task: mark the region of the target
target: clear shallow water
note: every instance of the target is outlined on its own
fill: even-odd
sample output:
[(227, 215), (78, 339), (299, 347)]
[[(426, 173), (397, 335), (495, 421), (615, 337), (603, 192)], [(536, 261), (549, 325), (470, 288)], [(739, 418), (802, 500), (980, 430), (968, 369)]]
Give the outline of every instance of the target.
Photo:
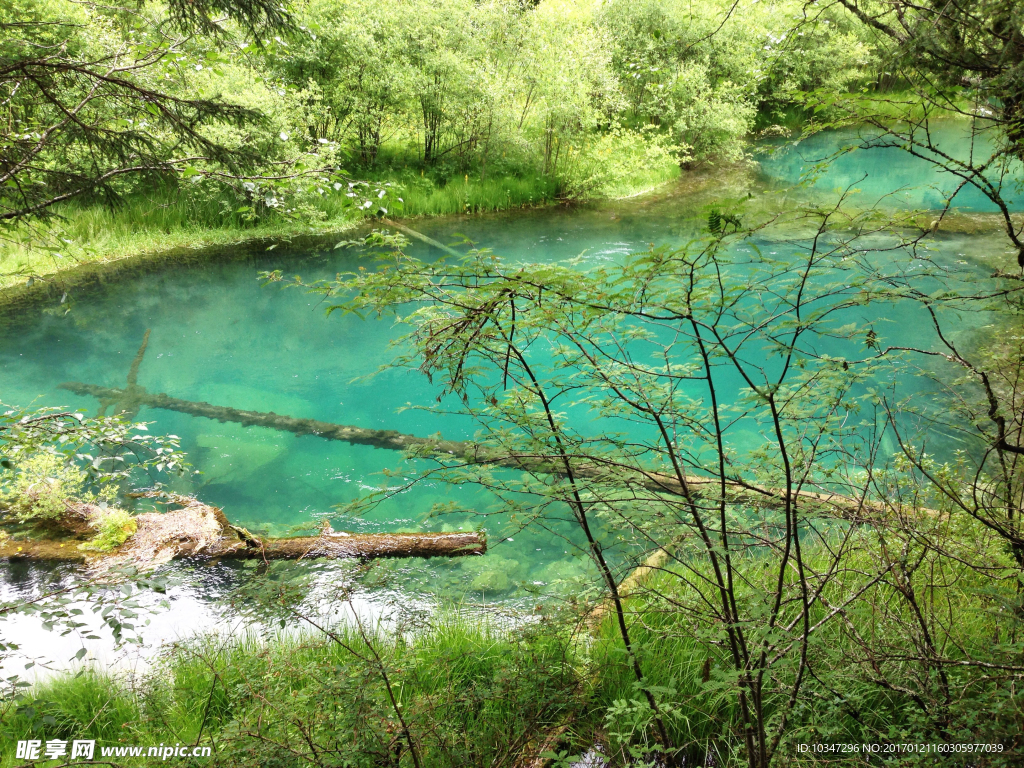
[[(856, 190), (850, 201), (852, 205), (894, 207), (917, 209), (940, 209), (962, 180), (897, 147), (871, 147), (876, 135), (868, 129), (848, 128), (819, 134), (803, 141), (774, 141), (765, 145), (766, 152), (759, 157), (764, 172), (774, 178), (796, 181), (814, 169), (815, 165), (847, 149), (852, 150), (837, 155), (825, 172), (810, 187), (814, 193), (827, 195), (849, 189)], [(963, 162), (974, 156), (976, 163), (988, 157), (993, 151), (993, 137), (983, 129), (971, 142), (970, 122), (960, 120), (932, 121), (931, 138), (939, 149)], [(973, 185), (967, 185), (957, 193), (953, 201), (954, 207), (964, 212), (995, 213), (999, 208)], [(1012, 211), (1024, 211), (1024, 174), (1019, 163), (1015, 163), (1002, 186), (1003, 196)]]
[[(69, 667), (92, 666), (119, 674), (149, 672), (162, 649), (181, 644), (195, 644), (198, 632), (204, 650), (245, 637), (258, 640), (310, 631), (309, 624), (293, 618), (283, 629), (276, 619), (288, 615), (238, 596), (238, 588), (250, 582), (259, 565), (246, 561), (194, 568), (176, 562), (167, 569), (171, 582), (164, 594), (141, 589), (133, 598), (130, 612), (121, 617), (134, 628), (123, 631), (127, 642), (116, 644), (111, 632), (85, 599), (79, 599), (65, 607), (82, 611), (76, 618), (79, 625), (66, 631), (60, 624), (48, 629), (37, 615), (7, 616), (0, 625), (0, 638), (18, 643), (20, 651), (0, 661), (0, 677), (18, 676), (23, 679), (42, 680)], [(290, 574), (309, 595), (299, 608), (305, 616), (321, 625), (358, 618), (367, 626), (397, 626), (395, 621), (430, 615), (438, 608), (435, 601), (385, 587), (360, 591), (358, 584), (362, 568), (354, 561), (315, 561)], [(0, 600), (9, 600), (74, 586), (82, 578), (76, 566), (18, 562), (8, 564), (0, 575)], [(487, 619), (497, 625), (509, 620), (508, 613), (495, 606), (486, 611)], [(339, 584), (353, 589), (349, 594), (340, 595)], [(229, 594), (235, 598), (230, 606), (222, 599)]]
[[(325, 315), (319, 299), (296, 291), (260, 286), (258, 272), (276, 267), (312, 280), (355, 268), (366, 255), (343, 249), (316, 253), (278, 255), (185, 268), (177, 265), (76, 297), (70, 314), (46, 313), (0, 338), (0, 401), (21, 405), (64, 405), (96, 412), (97, 402), (57, 387), (68, 380), (121, 388), (146, 329), (152, 332), (137, 382), (148, 390), (195, 401), (422, 435), (437, 433), (451, 439), (471, 439), (475, 427), (464, 419), (396, 409), (403, 405), (431, 403), (436, 392), (419, 373), (392, 370), (367, 379), (394, 355), (387, 343), (401, 332), (390, 321)], [(223, 508), (232, 522), (274, 535), (284, 535), (385, 482), (382, 471), (404, 466), (394, 452), (144, 408), (138, 418), (153, 422), (152, 432), (178, 434), (199, 474), (174, 486)], [(506, 600), (525, 607), (541, 596), (567, 590), (571, 580), (590, 577), (587, 562), (571, 545), (577, 538), (571, 525), (553, 523), (552, 530), (526, 529), (497, 513), (497, 499), (478, 487), (423, 483), (382, 504), (362, 518), (335, 522), (335, 528), (360, 531), (485, 529), (492, 544), (486, 557), (377, 563), (364, 586), (387, 587), (429, 603), (438, 598), (473, 601)], [(799, 159), (764, 161), (762, 177), (738, 172), (726, 183), (682, 186), (663, 195), (581, 209), (557, 208), (522, 214), (420, 221), (413, 226), (445, 243), (463, 235), (511, 260), (558, 260), (584, 254), (587, 264), (618, 259), (653, 243), (683, 244), (691, 238), (707, 204), (738, 189), (759, 191), (796, 182), (809, 159), (830, 154), (843, 137), (822, 135), (801, 144)], [(184, 612), (173, 624), (177, 629), (217, 626), (218, 614), (205, 608), (189, 612), (188, 605), (206, 605), (236, 582), (228, 565), (195, 570), (176, 565), (194, 584), (177, 595)], [(932, 344), (930, 328), (906, 306), (849, 319), (874, 323), (882, 339), (919, 347)], [(926, 163), (894, 163), (884, 150), (865, 164), (877, 189), (931, 181)], [(977, 246), (978, 239), (960, 235), (937, 241), (939, 258), (954, 261)], [(325, 564), (312, 570), (323, 584), (347, 572), (345, 565)], [(845, 184), (845, 157), (831, 176), (817, 182), (821, 190)], [(453, 502), (466, 513), (430, 517), (432, 504)], [(757, 444), (759, 435), (737, 429), (736, 441)], [(786, 246), (763, 241), (760, 247), (783, 256)], [(7, 576), (8, 592), (30, 584)]]

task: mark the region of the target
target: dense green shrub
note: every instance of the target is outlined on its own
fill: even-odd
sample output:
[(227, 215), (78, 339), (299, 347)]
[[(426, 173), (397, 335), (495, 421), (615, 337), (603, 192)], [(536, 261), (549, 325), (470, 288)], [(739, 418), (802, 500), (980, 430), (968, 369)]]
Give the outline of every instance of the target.
[(76, 499), (89, 503), (97, 501), (112, 501), (116, 492), (116, 487), (107, 486), (95, 494), (88, 489), (90, 479), (85, 471), (62, 455), (43, 450), (24, 458), (11, 472), (0, 471), (0, 507), (4, 507), (20, 521), (35, 519), (55, 519), (64, 513), (66, 500)]

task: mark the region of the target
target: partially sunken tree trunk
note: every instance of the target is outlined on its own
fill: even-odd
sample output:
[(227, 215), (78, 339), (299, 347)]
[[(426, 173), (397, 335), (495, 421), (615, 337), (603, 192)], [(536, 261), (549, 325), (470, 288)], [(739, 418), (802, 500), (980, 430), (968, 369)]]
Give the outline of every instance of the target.
[[(135, 517), (136, 532), (115, 550), (103, 554), (81, 551), (78, 540), (8, 538), (0, 542), (0, 557), (15, 559), (54, 560), (84, 562), (96, 570), (107, 571), (122, 568), (149, 569), (176, 558), (237, 559), (271, 560), (276, 559), (419, 557), (478, 555), (486, 553), (486, 536), (477, 532), (355, 534), (333, 531), (327, 525), (318, 536), (286, 538), (258, 538), (244, 529), (231, 525), (221, 510), (191, 498), (181, 497), (175, 500), (182, 508), (165, 512), (146, 513)], [(80, 522), (93, 512), (88, 504), (70, 504), (65, 528), (69, 534), (81, 535)]]
[[(110, 388), (78, 382), (64, 382), (60, 387), (79, 395), (93, 396), (101, 402), (101, 414), (109, 409), (133, 419), (142, 406), (163, 409), (215, 420), (269, 428), (298, 435), (314, 435), (321, 438), (431, 456), (441, 461), (496, 465), (524, 471), (561, 475), (566, 468), (556, 455), (507, 452), (496, 447), (474, 442), (445, 440), (439, 436), (425, 438), (390, 430), (376, 430), (266, 412), (252, 411), (175, 398), (163, 393), (151, 394), (138, 384), (138, 373), (148, 346), (150, 333), (148, 329), (131, 366), (125, 388)], [(574, 462), (573, 472), (576, 477), (610, 481), (626, 486), (639, 486), (657, 494), (716, 499), (723, 490), (729, 503), (758, 506), (780, 507), (797, 500), (807, 508), (856, 520), (869, 515), (886, 515), (889, 511), (884, 503), (827, 492), (800, 490), (790, 493), (783, 489), (759, 486), (738, 480), (721, 481), (713, 476), (685, 476), (681, 481), (675, 474), (616, 465), (605, 467), (585, 462)], [(404, 233), (458, 257), (458, 252), (418, 232), (392, 222), (387, 223)], [(400, 547), (397, 540), (391, 539), (386, 547)], [(418, 551), (404, 556), (423, 556)], [(268, 548), (265, 542), (262, 549), (265, 555)], [(383, 553), (369, 556), (387, 556)]]
[[(417, 451), (444, 461), (501, 466), (518, 470), (560, 475), (565, 469), (553, 455), (504, 452), (492, 446), (475, 442), (447, 440), (440, 437), (421, 437), (392, 430), (379, 430), (270, 413), (243, 410), (171, 397), (163, 393), (151, 394), (132, 384), (122, 390), (75, 382), (66, 382), (59, 387), (81, 395), (93, 395), (105, 405), (116, 402), (121, 410), (135, 414), (142, 405), (216, 420), (270, 428), (276, 430), (399, 451)], [(618, 484), (639, 486), (654, 493), (716, 499), (721, 489), (721, 481), (713, 476), (685, 476), (685, 490), (676, 476), (653, 470), (631, 469), (615, 465), (607, 469), (580, 461), (574, 464), (573, 471), (577, 478), (612, 479)], [(858, 520), (868, 514), (887, 514), (887, 507), (883, 503), (831, 493), (799, 490), (789, 494), (790, 498), (816, 510)], [(730, 503), (772, 507), (785, 506), (787, 494), (784, 489), (760, 486), (728, 479), (725, 483), (726, 497)]]

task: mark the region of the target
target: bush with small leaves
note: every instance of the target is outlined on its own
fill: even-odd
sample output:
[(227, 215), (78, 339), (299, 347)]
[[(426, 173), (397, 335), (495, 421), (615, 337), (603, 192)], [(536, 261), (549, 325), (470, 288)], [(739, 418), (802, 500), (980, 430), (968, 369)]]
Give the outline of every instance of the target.
[(56, 519), (64, 513), (68, 499), (75, 499), (88, 503), (112, 501), (116, 492), (113, 486), (102, 488), (98, 494), (88, 491), (89, 475), (77, 465), (68, 462), (63, 455), (42, 451), (22, 460), (10, 471), (0, 475), (0, 507), (20, 522), (36, 519)]

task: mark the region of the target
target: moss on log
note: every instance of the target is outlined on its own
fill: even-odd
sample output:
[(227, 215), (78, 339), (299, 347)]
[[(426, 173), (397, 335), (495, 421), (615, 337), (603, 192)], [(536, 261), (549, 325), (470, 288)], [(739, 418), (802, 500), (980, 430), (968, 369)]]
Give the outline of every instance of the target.
[(87, 553), (79, 550), (78, 546), (81, 541), (71, 539), (67, 540), (17, 538), (9, 537), (0, 541), (0, 558), (5, 558), (11, 560), (34, 560), (84, 563), (87, 558)]

